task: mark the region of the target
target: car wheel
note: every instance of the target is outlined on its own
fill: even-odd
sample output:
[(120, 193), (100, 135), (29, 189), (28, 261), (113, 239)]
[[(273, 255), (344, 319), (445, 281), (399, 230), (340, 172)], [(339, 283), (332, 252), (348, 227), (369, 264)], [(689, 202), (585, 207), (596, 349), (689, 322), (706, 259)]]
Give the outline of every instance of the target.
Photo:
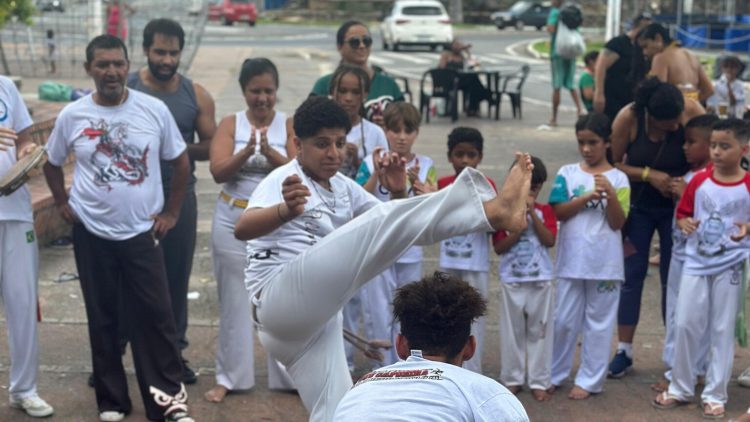
[(227, 26), (231, 26), (233, 22), (226, 17), (223, 17), (222, 20), (223, 25)]
[(515, 24), (515, 28), (520, 31), (524, 29), (524, 22), (520, 20), (517, 20)]
[(399, 51), (400, 49), (400, 44), (396, 42), (394, 42), (393, 45), (393, 51)]
[(248, 23), (250, 27), (254, 27), (256, 24), (256, 22), (254, 21), (249, 21)]
[(503, 24), (496, 24), (496, 26), (498, 30), (502, 30), (505, 29), (505, 25)]
[(537, 31), (541, 31), (543, 28), (543, 26), (538, 26), (536, 27)]
[(436, 52), (439, 46), (438, 44), (433, 44), (429, 46), (430, 50), (434, 52), (435, 50)]

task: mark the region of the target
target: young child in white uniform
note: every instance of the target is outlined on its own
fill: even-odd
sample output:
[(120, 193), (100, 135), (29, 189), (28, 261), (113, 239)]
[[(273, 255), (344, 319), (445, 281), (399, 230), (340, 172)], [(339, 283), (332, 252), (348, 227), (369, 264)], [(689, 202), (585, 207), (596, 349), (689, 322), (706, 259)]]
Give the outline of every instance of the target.
[[(383, 116), (386, 136), (391, 150), (407, 161), (408, 177), (409, 184), (408, 193), (410, 197), (437, 190), (437, 178), (433, 160), (426, 155), (414, 153), (412, 149), (415, 141), (419, 134), (419, 128), (421, 121), (421, 114), (412, 104), (405, 102), (397, 102), (389, 105), (386, 109)], [(423, 253), (421, 246), (412, 246), (398, 260), (395, 265), (396, 278), (398, 287), (422, 279)]]
[(399, 320), (402, 331), (398, 336), (397, 347), (404, 360), (366, 375), (346, 394), (336, 410), (334, 421), (383, 422), (390, 421), (523, 422), (530, 420), (518, 399), (497, 381), (460, 367), (475, 351), (475, 341), (471, 333), (471, 323), (486, 312), (486, 302), (479, 292), (466, 282), (448, 274), (437, 272), (433, 275), (398, 289), (394, 302), (394, 317)]
[[(484, 299), (488, 298), (489, 249), (490, 233), (482, 232), (477, 232), (444, 240), (440, 245), (440, 269), (467, 282), (479, 291)], [(481, 162), (483, 150), (483, 136), (477, 129), (466, 127), (457, 127), (448, 135), (448, 159), (454, 169), (455, 174), (438, 179), (438, 188), (442, 189), (453, 183), (458, 175), (467, 167), (476, 168)], [(464, 362), (464, 368), (482, 374), (482, 357), (486, 319), (482, 315), (472, 326), (472, 334), (475, 338), (477, 343), (476, 352), (472, 358)], [(494, 188), (494, 183), (491, 179), (486, 178)]]
[(609, 119), (603, 113), (592, 113), (579, 118), (575, 127), (579, 151), (583, 159), (578, 163), (563, 166), (558, 172), (549, 200), (561, 225), (559, 234), (556, 261), (556, 271), (558, 279), (556, 303), (552, 368), (552, 384), (557, 387), (567, 380), (571, 372), (578, 336), (582, 334), (581, 362), (568, 398), (576, 400), (585, 399), (593, 393), (601, 393), (606, 375), (621, 283), (624, 277), (622, 240), (620, 230), (624, 224), (629, 209), (630, 189), (627, 176), (610, 164), (607, 158), (611, 131)]
[[(685, 247), (687, 239), (674, 220), (672, 237), (673, 241), (672, 252), (667, 283), (667, 292), (665, 330), (666, 331), (662, 359), (667, 369), (664, 375), (664, 380), (651, 386), (653, 390), (659, 392), (665, 391), (671, 378), (671, 371), (674, 355), (674, 315), (679, 289), (679, 284), (682, 274), (682, 269), (685, 259)], [(681, 197), (687, 184), (697, 172), (702, 171), (710, 162), (710, 146), (711, 126), (720, 119), (714, 114), (705, 114), (693, 118), (685, 125), (685, 141), (683, 148), (687, 162), (691, 165), (691, 169), (682, 178), (674, 178), (672, 182), (672, 191), (677, 198)], [(708, 351), (708, 340), (707, 333), (703, 336), (706, 341), (702, 343), (703, 349), (699, 354), (696, 370), (699, 375), (705, 376), (706, 359)]]
[(498, 271), (500, 278), (500, 325), (501, 368), (500, 381), (514, 393), (519, 393), (527, 378), (533, 397), (539, 401), (548, 401), (551, 384), (551, 367), (554, 319), (554, 267), (547, 248), (554, 246), (557, 229), (557, 220), (550, 205), (537, 203), (536, 199), (547, 177), (546, 167), (538, 157), (532, 157), (533, 168), (531, 189), (527, 202), (528, 226), (524, 231), (514, 232), (498, 231), (493, 238), (495, 251), (501, 255)]
[(741, 168), (740, 161), (747, 152), (750, 126), (740, 119), (730, 118), (716, 123), (711, 134), (711, 153), (712, 167), (695, 175), (686, 188), (677, 208), (677, 224), (687, 237), (686, 254), (675, 313), (675, 340), (672, 379), (668, 390), (651, 401), (656, 408), (672, 408), (693, 398), (696, 379), (696, 362), (705, 330), (709, 332), (710, 344), (705, 386), (701, 395), (704, 418), (720, 418), (724, 416), (727, 399), (727, 385), (730, 380), (734, 355), (735, 324), (741, 301), (745, 300), (746, 273), (750, 240), (735, 226), (750, 221), (750, 174)]
[[(532, 166), (528, 155), (516, 154), (522, 164), (512, 169), (497, 198), (484, 177), (472, 169), (463, 172), (452, 187), (432, 194), (382, 203), (350, 179), (338, 173), (351, 124), (345, 112), (329, 98), (310, 97), (298, 108), (294, 116), (295, 145), (298, 151), (295, 159), (274, 171), (260, 183), (249, 200), (248, 208), (239, 219), (235, 228), (236, 238), (248, 240), (248, 264), (246, 278), (252, 313), (258, 326), (259, 338), (270, 354), (286, 365), (312, 421), (330, 421), (339, 401), (351, 386), (343, 345), (341, 309), (359, 288), (394, 263), (408, 246), (431, 244), (450, 237), (481, 230), (521, 230), (525, 226), (524, 213)], [(394, 152), (379, 159), (376, 166), (381, 182), (397, 199), (406, 197), (406, 162)]]
[(721, 117), (728, 116), (742, 118), (745, 111), (745, 103), (744, 82), (739, 79), (740, 73), (745, 67), (738, 57), (734, 56), (726, 56), (721, 64), (721, 68), (722, 74), (718, 80), (714, 81), (714, 94), (707, 101), (707, 108), (709, 112), (718, 113)]
[[(365, 159), (372, 159), (372, 153), (378, 149), (388, 151), (388, 145), (384, 130), (377, 125), (362, 117), (364, 113), (364, 101), (368, 96), (370, 88), (370, 78), (363, 68), (341, 64), (333, 74), (330, 83), (330, 94), (332, 99), (346, 111), (350, 118), (352, 127), (347, 135), (346, 154), (340, 172), (362, 184), (357, 177), (359, 170)], [(360, 323), (364, 318), (365, 336), (369, 339), (381, 339), (392, 341), (393, 335), (389, 304), (395, 282), (395, 276), (388, 278), (389, 269), (384, 273), (382, 281), (367, 284), (354, 295), (343, 309), (343, 327), (352, 332), (359, 332)], [(351, 373), (354, 371), (354, 348), (350, 342), (345, 343), (347, 362)], [(372, 361), (376, 367), (383, 364), (387, 365), (394, 362), (398, 359), (393, 348), (385, 353), (383, 362)]]

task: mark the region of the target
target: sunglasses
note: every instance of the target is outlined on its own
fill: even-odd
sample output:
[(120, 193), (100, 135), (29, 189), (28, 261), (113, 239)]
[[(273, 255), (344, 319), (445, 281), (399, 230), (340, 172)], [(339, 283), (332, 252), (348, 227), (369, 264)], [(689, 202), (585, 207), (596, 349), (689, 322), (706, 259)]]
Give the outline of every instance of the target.
[(373, 40), (371, 37), (365, 36), (361, 38), (351, 38), (346, 41), (351, 48), (359, 48), (361, 43), (362, 44), (367, 48), (371, 47)]

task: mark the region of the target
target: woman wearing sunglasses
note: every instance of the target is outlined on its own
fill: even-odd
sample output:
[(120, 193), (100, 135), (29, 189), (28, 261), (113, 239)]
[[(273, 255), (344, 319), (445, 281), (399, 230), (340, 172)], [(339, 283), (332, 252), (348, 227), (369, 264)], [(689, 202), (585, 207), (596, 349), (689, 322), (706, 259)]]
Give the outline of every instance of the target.
[[(366, 118), (382, 126), (382, 113), (387, 105), (391, 102), (405, 100), (402, 91), (394, 80), (369, 66), (368, 61), (373, 40), (368, 28), (360, 21), (346, 21), (338, 30), (336, 36), (337, 48), (341, 57), (340, 64), (352, 65), (364, 69), (370, 78), (370, 91), (365, 103)], [(328, 96), (332, 73), (317, 79), (310, 95)]]

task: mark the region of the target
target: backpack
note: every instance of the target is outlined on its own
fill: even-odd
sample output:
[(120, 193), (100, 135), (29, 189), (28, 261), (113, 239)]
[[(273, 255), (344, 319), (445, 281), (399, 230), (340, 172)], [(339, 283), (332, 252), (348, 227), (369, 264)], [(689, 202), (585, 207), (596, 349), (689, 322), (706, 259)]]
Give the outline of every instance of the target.
[(574, 30), (579, 28), (583, 22), (583, 16), (580, 8), (577, 5), (571, 4), (564, 7), (560, 10), (559, 20), (563, 23), (569, 28)]

